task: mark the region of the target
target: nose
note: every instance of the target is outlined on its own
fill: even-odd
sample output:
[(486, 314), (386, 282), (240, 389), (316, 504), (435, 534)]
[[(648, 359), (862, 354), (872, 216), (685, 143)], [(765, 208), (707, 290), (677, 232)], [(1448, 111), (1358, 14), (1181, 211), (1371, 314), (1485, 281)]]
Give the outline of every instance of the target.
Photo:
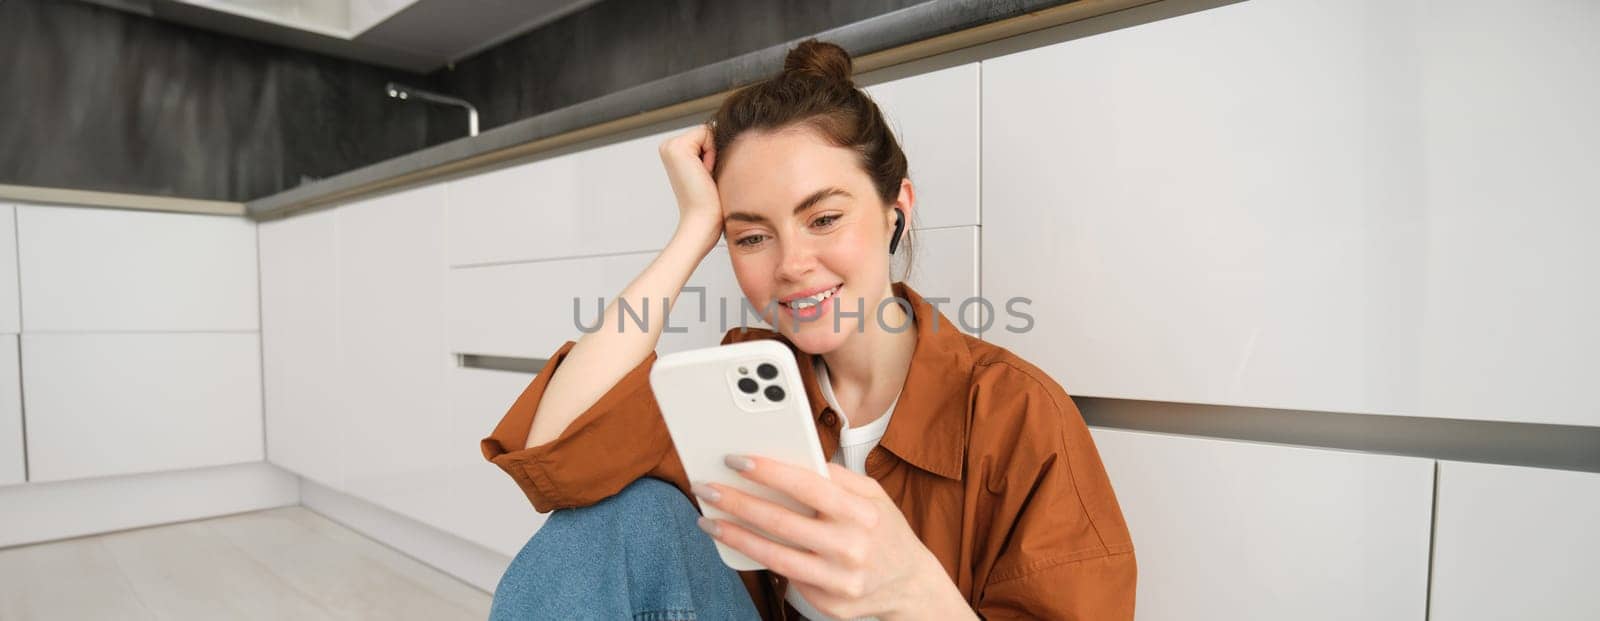
[(803, 236), (796, 236), (780, 242), (782, 255), (777, 274), (780, 280), (801, 283), (805, 282), (807, 276), (815, 267), (815, 251), (811, 244), (805, 241)]

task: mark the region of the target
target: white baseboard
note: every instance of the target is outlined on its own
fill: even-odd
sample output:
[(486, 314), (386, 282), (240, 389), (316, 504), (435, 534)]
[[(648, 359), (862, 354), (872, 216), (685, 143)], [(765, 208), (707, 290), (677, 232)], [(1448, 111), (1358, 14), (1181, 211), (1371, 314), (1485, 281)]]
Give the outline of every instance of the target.
[(300, 504), (313, 511), (482, 590), (492, 594), (512, 558), (374, 504), (306, 479), (300, 478)]
[(299, 503), (298, 477), (263, 461), (217, 467), (39, 483), (28, 483), (0, 487), (0, 548), (292, 505)]

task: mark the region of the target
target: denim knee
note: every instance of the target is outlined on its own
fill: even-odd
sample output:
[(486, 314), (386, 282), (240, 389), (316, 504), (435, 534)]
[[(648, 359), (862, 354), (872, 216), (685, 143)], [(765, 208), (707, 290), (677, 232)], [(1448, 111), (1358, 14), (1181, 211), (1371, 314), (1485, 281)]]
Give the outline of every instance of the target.
[(700, 516), (691, 501), (675, 486), (663, 480), (650, 477), (641, 477), (616, 494), (593, 505), (579, 509), (602, 515), (610, 519), (628, 521), (644, 521), (647, 525), (660, 526), (662, 516), (687, 517), (692, 520)]
[(501, 580), (494, 597), (491, 619), (562, 617), (566, 618), (681, 619), (752, 619), (758, 616), (736, 573), (722, 564), (710, 539), (694, 525), (699, 514), (690, 500), (676, 487), (663, 480), (646, 477), (633, 482), (618, 493), (591, 506), (557, 510), (516, 557)]

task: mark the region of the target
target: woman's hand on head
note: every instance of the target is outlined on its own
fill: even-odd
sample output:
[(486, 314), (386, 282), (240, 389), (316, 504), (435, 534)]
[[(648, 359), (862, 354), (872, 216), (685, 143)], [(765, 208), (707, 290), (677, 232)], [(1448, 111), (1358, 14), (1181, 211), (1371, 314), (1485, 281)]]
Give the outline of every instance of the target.
[(722, 216), (719, 194), (710, 173), (715, 162), (716, 154), (709, 123), (703, 123), (660, 144), (659, 151), (678, 205), (680, 216), (677, 235), (686, 236), (702, 246), (708, 253), (722, 233)]
[[(751, 469), (739, 471), (747, 479), (783, 493), (817, 510), (816, 517), (799, 514), (784, 506), (731, 488), (710, 483), (694, 486), (703, 503), (708, 503), (770, 534), (794, 544), (787, 546), (730, 521), (702, 519), (702, 524), (711, 524), (714, 537), (787, 578), (816, 609), (838, 619), (873, 615), (884, 619), (925, 617), (927, 605), (962, 600), (944, 569), (911, 529), (898, 508), (874, 479), (830, 463), (828, 478), (780, 461), (750, 456)], [(712, 490), (717, 500), (708, 499), (702, 490)]]

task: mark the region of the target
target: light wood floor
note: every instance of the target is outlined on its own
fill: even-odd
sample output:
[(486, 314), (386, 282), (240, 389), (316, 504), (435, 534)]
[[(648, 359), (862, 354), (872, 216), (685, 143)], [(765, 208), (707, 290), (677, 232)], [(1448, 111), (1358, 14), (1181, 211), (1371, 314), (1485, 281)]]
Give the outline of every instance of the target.
[(0, 550), (0, 618), (9, 621), (46, 620), (143, 619), (203, 620), (226, 619), (401, 619), (438, 620), (487, 618), (492, 596), (301, 507), (295, 506)]

